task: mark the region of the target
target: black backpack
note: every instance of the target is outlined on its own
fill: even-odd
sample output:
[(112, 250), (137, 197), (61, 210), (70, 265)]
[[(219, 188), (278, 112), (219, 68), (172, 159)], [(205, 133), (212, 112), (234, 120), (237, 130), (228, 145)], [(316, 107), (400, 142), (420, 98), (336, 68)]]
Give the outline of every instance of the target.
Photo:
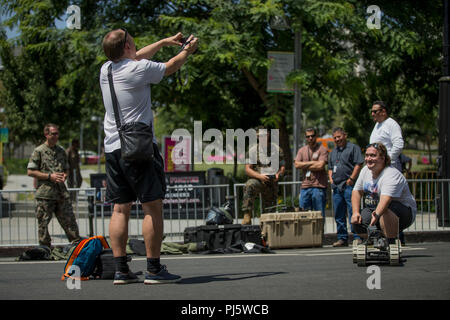
[(51, 260), (51, 250), (48, 246), (41, 245), (34, 248), (29, 249), (24, 252), (19, 256), (17, 260), (21, 261), (36, 260)]
[[(114, 279), (115, 272), (116, 272), (114, 259), (112, 249), (104, 249), (97, 258), (96, 263), (96, 267), (94, 272), (92, 276), (95, 279)], [(127, 262), (131, 262), (131, 256), (127, 254)]]

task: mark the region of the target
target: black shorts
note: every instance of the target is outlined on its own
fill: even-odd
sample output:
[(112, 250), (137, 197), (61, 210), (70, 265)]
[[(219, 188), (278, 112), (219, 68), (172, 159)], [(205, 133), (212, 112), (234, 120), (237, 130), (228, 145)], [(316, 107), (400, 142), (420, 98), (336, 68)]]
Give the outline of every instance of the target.
[[(399, 232), (409, 227), (413, 223), (413, 219), (412, 208), (408, 207), (397, 201), (391, 201), (388, 208), (399, 218)], [(362, 220), (361, 224), (353, 224), (354, 229), (357, 234), (362, 234), (367, 233), (367, 228), (370, 224), (372, 217), (372, 212), (375, 210), (368, 208), (364, 208), (361, 212), (361, 216)], [(379, 221), (376, 227), (380, 228)]]
[(164, 163), (156, 144), (154, 144), (154, 160), (147, 162), (127, 162), (121, 159), (121, 149), (116, 150), (111, 153), (105, 153), (107, 182), (106, 189), (106, 202), (120, 204), (132, 202), (138, 199), (142, 203), (148, 202), (160, 199), (164, 199), (166, 190), (166, 186), (164, 170)]

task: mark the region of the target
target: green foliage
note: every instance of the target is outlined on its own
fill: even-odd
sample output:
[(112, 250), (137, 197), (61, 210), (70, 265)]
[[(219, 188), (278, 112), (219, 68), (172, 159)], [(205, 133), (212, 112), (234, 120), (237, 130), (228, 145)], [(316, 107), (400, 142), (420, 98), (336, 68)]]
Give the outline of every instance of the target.
[(10, 159), (4, 159), (4, 166), (6, 169), (8, 173), (8, 175), (14, 174), (25, 175), (27, 174), (27, 165), (29, 160), (27, 159), (18, 159), (12, 158)]
[[(380, 0), (376, 3), (382, 11), (381, 30), (368, 30), (366, 23), (370, 1), (258, 0), (226, 1), (215, 0), (137, 1), (130, 0), (100, 1), (48, 1), (0, 0), (3, 11), (12, 14), (3, 26), (18, 26), (22, 35), (16, 40), (6, 40), (4, 32), (0, 38), (0, 54), (5, 69), (0, 75), (4, 88), (0, 93), (0, 103), (5, 109), (12, 142), (41, 140), (44, 122), (60, 123), (63, 141), (77, 136), (83, 122), (87, 149), (95, 149), (97, 126), (90, 120), (92, 116), (103, 116), (104, 110), (98, 82), (99, 69), (106, 60), (101, 47), (103, 36), (111, 29), (125, 27), (134, 37), (138, 48), (181, 31), (186, 35), (195, 34), (200, 40), (199, 50), (180, 71), (152, 87), (152, 98), (156, 118), (155, 127), (158, 138), (180, 128), (192, 129), (193, 120), (201, 120), (204, 128), (239, 128), (246, 129), (262, 124), (280, 129), (281, 143), (288, 158), (292, 160), (290, 136), (293, 122), (301, 119), (292, 119), (293, 94), (266, 93), (267, 69), (269, 65), (267, 51), (294, 51), (294, 31), (301, 32), (301, 68), (288, 75), (287, 83), (300, 87), (302, 98), (303, 125), (320, 127), (323, 132), (330, 132), (333, 126), (344, 126), (351, 139), (361, 145), (366, 145), (373, 123), (369, 113), (372, 100), (385, 100), (392, 111), (390, 115), (401, 124), (406, 140), (418, 139), (431, 144), (437, 133), (438, 81), (441, 71), (442, 33), (442, 2), (435, 0), (425, 2)], [(81, 7), (82, 30), (56, 29), (54, 20), (62, 17), (70, 3)], [(179, 51), (177, 47), (164, 48), (154, 57), (155, 61), (166, 61)], [(270, 23), (276, 16), (285, 16), (290, 26), (284, 30), (273, 29)]]

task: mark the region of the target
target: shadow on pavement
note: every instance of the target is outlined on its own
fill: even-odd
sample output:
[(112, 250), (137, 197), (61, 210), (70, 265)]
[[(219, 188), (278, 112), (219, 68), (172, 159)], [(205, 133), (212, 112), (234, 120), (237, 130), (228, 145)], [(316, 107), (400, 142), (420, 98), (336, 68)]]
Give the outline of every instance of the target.
[(402, 254), (402, 258), (406, 258), (404, 259), (409, 258), (431, 258), (435, 256), (431, 255), (406, 255)]
[(187, 278), (184, 278), (176, 284), (189, 284), (206, 283), (216, 281), (231, 281), (247, 279), (253, 278), (264, 277), (282, 274), (284, 274), (287, 272), (259, 272), (255, 273), (239, 273), (223, 274), (203, 276)]

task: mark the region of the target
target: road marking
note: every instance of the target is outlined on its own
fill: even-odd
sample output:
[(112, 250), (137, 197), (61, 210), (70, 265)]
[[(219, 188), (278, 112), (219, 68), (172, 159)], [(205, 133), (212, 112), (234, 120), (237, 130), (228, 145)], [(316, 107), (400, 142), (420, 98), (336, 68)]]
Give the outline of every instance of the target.
[(309, 254), (305, 254), (305, 256), (327, 256), (342, 255), (346, 255), (350, 253), (348, 252), (337, 252), (333, 253), (317, 253)]
[[(306, 250), (303, 252), (283, 253), (267, 254), (269, 253), (261, 254), (244, 253), (226, 254), (211, 254), (205, 255), (197, 254), (169, 256), (163, 255), (161, 256), (161, 260), (172, 260), (195, 259), (220, 259), (261, 257), (277, 257), (284, 256), (282, 257), (295, 256), (323, 256), (346, 255), (352, 253), (352, 248), (347, 248), (343, 249), (336, 249), (314, 250)], [(33, 264), (43, 264), (66, 263), (66, 260), (60, 260), (58, 261), (6, 261), (0, 262), (0, 265), (11, 265), (18, 264), (22, 265)], [(418, 247), (403, 247), (402, 251), (408, 251), (427, 250), (426, 248)], [(137, 256), (132, 256), (132, 261), (145, 261), (147, 257)]]

